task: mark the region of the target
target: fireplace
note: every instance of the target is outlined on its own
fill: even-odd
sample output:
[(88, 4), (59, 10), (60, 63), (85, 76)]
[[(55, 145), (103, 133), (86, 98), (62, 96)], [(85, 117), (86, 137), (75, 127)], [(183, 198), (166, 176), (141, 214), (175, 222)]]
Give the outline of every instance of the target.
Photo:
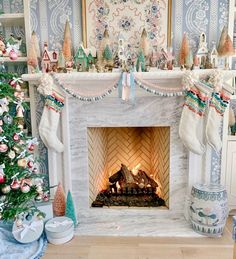
[[(207, 180), (205, 172), (209, 172), (210, 167), (204, 158), (187, 152), (179, 138), (178, 129), (182, 109), (183, 97), (176, 96), (170, 97), (156, 96), (137, 88), (135, 94), (135, 104), (120, 100), (116, 91), (99, 102), (83, 102), (67, 94), (61, 117), (61, 123), (58, 130), (58, 136), (64, 144), (66, 150), (61, 154), (57, 153), (52, 150), (48, 149), (49, 161), (49, 178), (51, 187), (61, 181), (66, 191), (71, 190), (76, 210), (80, 224), (77, 230), (77, 235), (132, 236), (175, 236), (190, 237), (197, 236), (184, 217), (189, 200), (189, 192), (193, 183)], [(118, 172), (123, 162), (130, 170), (140, 163), (140, 169), (151, 175), (158, 185), (157, 193), (166, 203), (165, 209), (161, 207), (156, 208), (118, 207), (113, 206), (100, 208), (92, 208), (91, 205), (100, 191), (109, 186), (109, 177)], [(159, 137), (162, 142), (164, 138), (157, 135), (164, 131), (168, 140), (167, 156), (169, 160), (168, 174), (159, 174), (159, 169), (153, 173), (155, 165), (152, 156), (146, 161), (144, 153), (138, 153), (137, 157), (143, 158), (130, 164), (130, 158), (121, 159), (121, 154), (114, 155), (117, 160), (113, 169), (103, 165), (104, 161), (108, 161), (106, 152), (108, 135), (110, 129), (113, 133), (118, 131), (135, 132), (143, 131), (143, 134), (154, 134), (150, 139), (148, 148), (152, 149), (155, 144), (155, 137)], [(98, 80), (105, 85), (119, 77), (115, 73), (99, 74), (81, 73), (77, 75), (72, 74), (64, 75), (71, 82), (83, 82), (87, 90), (97, 89)], [(183, 73), (179, 71), (171, 73), (164, 71), (156, 73), (142, 73), (143, 77), (150, 81), (159, 82), (169, 87), (180, 85), (181, 77), (176, 78), (175, 74)], [(27, 76), (31, 82), (31, 86), (38, 85), (38, 76), (33, 75)], [(99, 163), (91, 163), (89, 151), (92, 146), (95, 162), (100, 155)], [(32, 118), (36, 117), (37, 100), (31, 105)], [(31, 87), (31, 96), (37, 96), (36, 88)], [(158, 167), (164, 161), (163, 156), (158, 160)], [(138, 138), (137, 143), (140, 143), (140, 134), (134, 134)], [(91, 146), (90, 136), (96, 140)], [(158, 146), (155, 150), (161, 150), (164, 146)], [(33, 130), (38, 129), (33, 122)], [(146, 163), (154, 165), (147, 167)], [(80, 81), (73, 79), (79, 77)]]
[(169, 181), (170, 151), (170, 127), (88, 127), (87, 131), (88, 137), (88, 145), (89, 191), (90, 204), (94, 207), (111, 206), (126, 206), (149, 207), (168, 206), (169, 196)]

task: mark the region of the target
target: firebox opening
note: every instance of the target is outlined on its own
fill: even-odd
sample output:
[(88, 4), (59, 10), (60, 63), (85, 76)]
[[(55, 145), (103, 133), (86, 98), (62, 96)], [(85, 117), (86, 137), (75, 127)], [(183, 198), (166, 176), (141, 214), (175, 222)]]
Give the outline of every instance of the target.
[(143, 207), (153, 207), (164, 206), (168, 207), (169, 201), (169, 180), (170, 158), (170, 127), (89, 127), (87, 132), (88, 134), (88, 159), (89, 181), (89, 195), (91, 207), (116, 206)]

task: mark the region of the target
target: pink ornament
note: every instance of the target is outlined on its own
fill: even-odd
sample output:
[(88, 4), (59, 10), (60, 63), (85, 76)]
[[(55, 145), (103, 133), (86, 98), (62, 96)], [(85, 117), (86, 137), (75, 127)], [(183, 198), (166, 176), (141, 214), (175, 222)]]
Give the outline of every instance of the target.
[(16, 60), (18, 57), (17, 53), (12, 49), (9, 53), (9, 58), (12, 60)]
[(13, 140), (16, 142), (20, 141), (20, 138), (18, 134), (14, 133), (13, 136)]
[(49, 198), (48, 194), (44, 194), (43, 199), (43, 201), (47, 202), (49, 199)]
[(9, 84), (13, 87), (15, 88), (16, 86), (16, 82), (14, 80), (10, 80)]
[(8, 150), (8, 146), (5, 144), (0, 144), (0, 153), (3, 153), (7, 151)]
[(4, 174), (0, 173), (0, 183), (4, 183), (5, 182), (5, 178)]
[(29, 168), (33, 168), (34, 164), (32, 161), (29, 161), (27, 164)]
[(30, 187), (27, 185), (23, 185), (25, 186), (21, 186), (21, 191), (24, 193), (28, 193), (30, 191)]
[(18, 180), (14, 180), (11, 184), (10, 186), (12, 190), (16, 190), (20, 188), (20, 184)]
[(30, 150), (28, 151), (33, 151), (35, 147), (35, 145), (33, 144), (31, 144), (28, 149)]

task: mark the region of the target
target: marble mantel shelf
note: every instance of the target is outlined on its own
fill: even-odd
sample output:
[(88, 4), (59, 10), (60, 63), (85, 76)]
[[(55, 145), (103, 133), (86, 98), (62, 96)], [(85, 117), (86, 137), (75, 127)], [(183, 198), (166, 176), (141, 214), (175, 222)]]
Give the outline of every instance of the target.
[[(100, 73), (80, 72), (71, 72), (73, 73), (63, 74), (64, 78), (68, 76), (68, 80), (72, 80), (76, 77), (76, 80), (85, 81), (109, 80), (115, 80), (119, 78), (120, 74), (119, 72), (111, 73)], [(186, 71), (176, 70), (157, 70), (159, 71), (151, 72), (135, 72), (134, 75), (141, 75), (142, 79), (158, 80), (181, 79), (185, 72)], [(22, 78), (24, 81), (28, 81), (33, 83), (37, 83), (40, 79), (42, 74), (40, 73), (36, 73), (38, 74), (24, 74), (23, 73)], [(234, 77), (236, 77), (236, 70), (220, 70), (222, 71), (224, 76), (224, 80), (227, 81)], [(212, 69), (199, 70), (201, 69), (193, 71), (201, 77), (209, 76), (214, 70)], [(58, 76), (62, 75), (62, 74), (57, 74)]]

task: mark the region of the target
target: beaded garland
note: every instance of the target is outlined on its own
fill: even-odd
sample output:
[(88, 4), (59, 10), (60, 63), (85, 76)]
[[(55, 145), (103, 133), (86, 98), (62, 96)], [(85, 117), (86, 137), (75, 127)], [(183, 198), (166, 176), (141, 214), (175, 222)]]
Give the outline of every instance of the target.
[(101, 95), (95, 96), (84, 96), (77, 94), (73, 93), (70, 89), (66, 88), (63, 84), (61, 84), (57, 78), (52, 74), (52, 76), (57, 85), (58, 86), (73, 97), (79, 99), (81, 101), (85, 101), (89, 102), (102, 100), (102, 99), (111, 94), (112, 94), (113, 90), (117, 89), (118, 85), (118, 83), (115, 84), (112, 88), (107, 90), (106, 92)]
[(182, 96), (184, 92), (185, 91), (178, 91), (168, 88), (161, 87), (157, 86), (154, 87), (158, 89), (154, 89), (147, 86), (147, 84), (145, 85), (139, 81), (140, 80), (135, 79), (135, 84), (139, 86), (142, 89), (150, 93), (160, 96), (172, 97), (173, 96)]

